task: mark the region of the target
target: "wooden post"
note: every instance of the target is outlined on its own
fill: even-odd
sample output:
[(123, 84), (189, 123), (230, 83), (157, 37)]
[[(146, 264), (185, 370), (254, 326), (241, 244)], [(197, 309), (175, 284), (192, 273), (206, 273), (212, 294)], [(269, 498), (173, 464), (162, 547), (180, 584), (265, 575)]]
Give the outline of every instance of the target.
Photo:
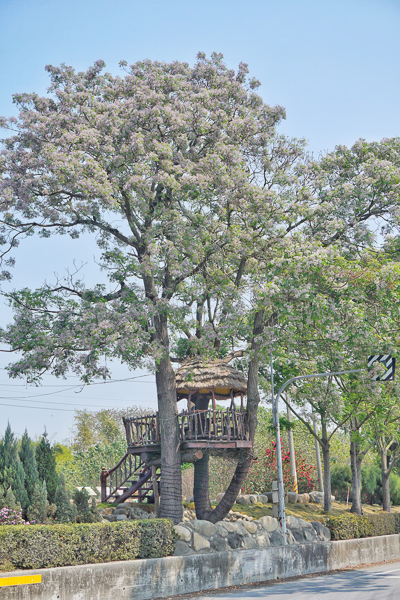
[(234, 398), (233, 389), (230, 390), (231, 402), (231, 409), (235, 411), (235, 405)]
[(159, 495), (158, 486), (157, 473), (157, 469), (156, 465), (151, 467), (152, 477), (153, 490), (154, 496), (154, 500), (156, 516), (158, 517), (159, 513)]
[(216, 409), (216, 405), (215, 392), (213, 388), (212, 391), (212, 393), (213, 407), (214, 412)]
[(190, 413), (190, 409), (191, 395), (192, 395), (191, 391), (189, 391), (187, 401), (187, 407), (188, 413)]
[(244, 410), (244, 403), (243, 396), (243, 392), (241, 392), (241, 412), (245, 411)]
[(102, 467), (101, 478), (101, 501), (102, 503), (106, 502), (106, 471), (105, 467)]
[(212, 390), (213, 409), (213, 426), (215, 439), (217, 439), (218, 435), (216, 423), (216, 405), (215, 392), (213, 388)]

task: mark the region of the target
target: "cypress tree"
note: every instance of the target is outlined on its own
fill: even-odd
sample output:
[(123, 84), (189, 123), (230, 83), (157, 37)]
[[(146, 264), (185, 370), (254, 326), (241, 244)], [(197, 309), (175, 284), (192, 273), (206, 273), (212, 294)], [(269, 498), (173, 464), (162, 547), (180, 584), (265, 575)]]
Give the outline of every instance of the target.
[(4, 495), (10, 487), (13, 492), (17, 501), (22, 507), (25, 511), (29, 503), (28, 495), (25, 488), (25, 477), (24, 470), (19, 457), (18, 450), (18, 442), (8, 423), (3, 440), (0, 445), (0, 484)]
[(68, 491), (66, 487), (64, 477), (60, 474), (55, 496), (56, 511), (55, 514), (55, 522), (60, 523), (74, 522), (76, 518), (76, 509), (75, 505), (71, 505), (70, 498)]
[(56, 488), (57, 488), (58, 478), (56, 470), (56, 464), (54, 452), (48, 439), (47, 431), (45, 430), (39, 443), (36, 448), (35, 456), (37, 465), (39, 480), (46, 482), (48, 499), (49, 503), (54, 503), (54, 499)]
[(35, 485), (31, 504), (28, 509), (27, 515), (29, 522), (37, 524), (46, 522), (48, 505), (47, 494), (46, 482), (44, 479), (42, 483), (38, 481)]
[(25, 486), (30, 504), (32, 500), (35, 485), (39, 480), (38, 472), (34, 449), (31, 439), (29, 437), (26, 429), (21, 440), (19, 455), (24, 470), (25, 478)]
[(6, 493), (5, 498), (4, 506), (12, 510), (16, 510), (20, 509), (20, 507), (17, 502), (14, 494), (11, 488), (9, 488)]

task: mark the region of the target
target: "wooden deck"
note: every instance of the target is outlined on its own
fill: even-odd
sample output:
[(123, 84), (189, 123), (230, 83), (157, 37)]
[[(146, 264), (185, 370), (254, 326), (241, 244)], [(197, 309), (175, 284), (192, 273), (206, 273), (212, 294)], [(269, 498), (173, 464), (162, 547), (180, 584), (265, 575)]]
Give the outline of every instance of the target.
[[(229, 449), (250, 448), (252, 444), (249, 439), (247, 419), (247, 412), (239, 411), (229, 409), (197, 411), (190, 412), (185, 411), (177, 415), (181, 445), (181, 450), (204, 449)], [(123, 419), (127, 438), (128, 452), (132, 454), (151, 453), (160, 453), (160, 431), (158, 414), (148, 416)]]

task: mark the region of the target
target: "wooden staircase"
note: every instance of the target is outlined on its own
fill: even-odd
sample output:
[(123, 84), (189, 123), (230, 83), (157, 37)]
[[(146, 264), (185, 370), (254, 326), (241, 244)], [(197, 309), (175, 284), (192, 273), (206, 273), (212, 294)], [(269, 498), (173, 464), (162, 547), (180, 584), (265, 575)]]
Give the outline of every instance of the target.
[[(115, 503), (119, 503), (123, 502), (128, 498), (133, 498), (141, 502), (153, 494), (152, 468), (142, 461), (139, 455), (133, 455), (127, 452), (118, 463), (117, 465), (108, 471), (103, 467), (101, 475), (101, 502), (106, 502), (113, 499)], [(156, 475), (156, 482), (160, 477), (159, 471)]]

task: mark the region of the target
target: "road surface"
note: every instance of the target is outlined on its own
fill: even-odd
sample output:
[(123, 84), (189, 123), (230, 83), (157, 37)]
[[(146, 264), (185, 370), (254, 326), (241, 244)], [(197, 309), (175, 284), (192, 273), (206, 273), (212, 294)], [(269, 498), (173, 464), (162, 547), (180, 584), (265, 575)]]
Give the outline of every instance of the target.
[(219, 593), (214, 592), (209, 594), (192, 596), (193, 600), (339, 600), (400, 600), (400, 562), (354, 570), (343, 571), (321, 576), (309, 577), (292, 581), (272, 584), (262, 587), (255, 587), (243, 588), (239, 590)]

